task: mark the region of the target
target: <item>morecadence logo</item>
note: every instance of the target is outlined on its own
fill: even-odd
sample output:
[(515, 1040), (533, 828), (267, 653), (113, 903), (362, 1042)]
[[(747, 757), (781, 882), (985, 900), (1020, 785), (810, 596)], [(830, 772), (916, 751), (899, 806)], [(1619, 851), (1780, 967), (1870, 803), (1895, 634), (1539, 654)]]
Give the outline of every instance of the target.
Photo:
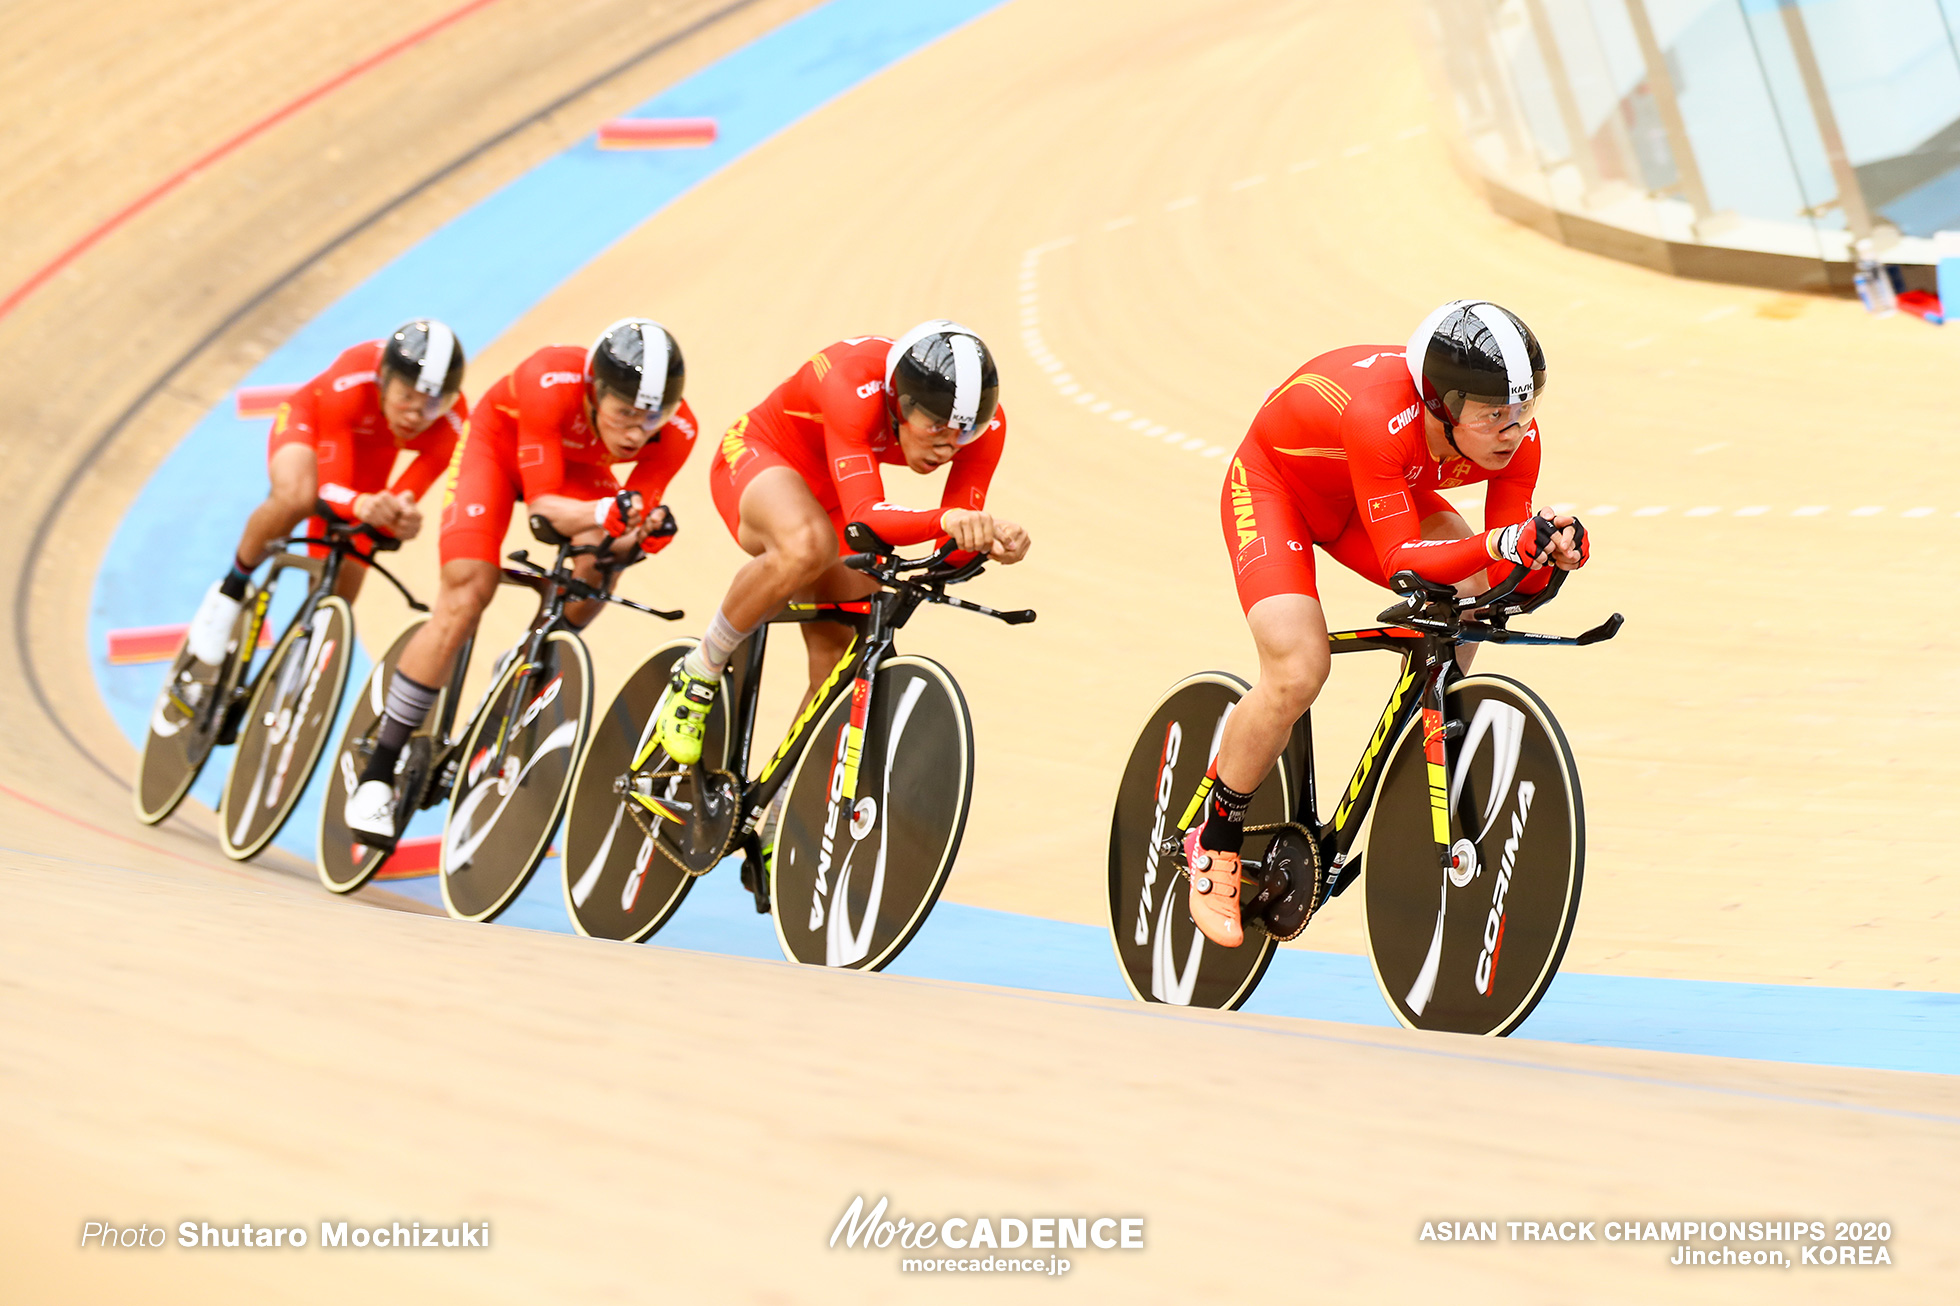
[(891, 1213), (889, 1198), (883, 1196), (867, 1210), (864, 1196), (855, 1196), (835, 1226), (828, 1242), (831, 1249), (928, 1251), (941, 1248), (966, 1254), (960, 1257), (906, 1258), (900, 1267), (906, 1271), (1003, 1272), (1066, 1274), (1072, 1262), (1059, 1256), (1002, 1257), (996, 1253), (1007, 1251), (1140, 1251), (1145, 1249), (1145, 1219), (1140, 1216), (1092, 1215), (948, 1215), (924, 1221)]

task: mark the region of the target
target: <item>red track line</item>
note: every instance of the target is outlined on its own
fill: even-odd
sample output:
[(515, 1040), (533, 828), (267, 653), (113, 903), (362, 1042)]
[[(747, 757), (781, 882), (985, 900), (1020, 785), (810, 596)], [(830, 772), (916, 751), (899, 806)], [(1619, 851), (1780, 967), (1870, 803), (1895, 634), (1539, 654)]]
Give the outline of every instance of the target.
[(388, 61), (476, 11), (485, 8), (496, 0), (471, 0), (332, 77), (217, 146), (167, 178), (111, 216), (24, 281), (0, 301), (0, 320), (9, 315), (19, 304), (95, 244), (181, 184), (272, 127), (340, 87)]
[(107, 829), (31, 797), (4, 784), (0, 784), (0, 794), (77, 826), (112, 839), (141, 848), (150, 853), (175, 859), (206, 870), (215, 869), (212, 865)]

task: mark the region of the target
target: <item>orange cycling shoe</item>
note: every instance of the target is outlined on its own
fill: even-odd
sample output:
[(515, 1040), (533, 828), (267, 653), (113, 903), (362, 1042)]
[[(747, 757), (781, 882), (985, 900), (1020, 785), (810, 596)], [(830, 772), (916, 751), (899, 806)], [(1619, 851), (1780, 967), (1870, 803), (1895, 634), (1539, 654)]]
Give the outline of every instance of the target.
[(1211, 941), (1224, 947), (1239, 947), (1244, 939), (1239, 896), (1241, 877), (1239, 854), (1199, 848), (1197, 841), (1202, 827), (1192, 829), (1185, 837), (1184, 849), (1191, 887), (1188, 897), (1189, 912), (1198, 929)]

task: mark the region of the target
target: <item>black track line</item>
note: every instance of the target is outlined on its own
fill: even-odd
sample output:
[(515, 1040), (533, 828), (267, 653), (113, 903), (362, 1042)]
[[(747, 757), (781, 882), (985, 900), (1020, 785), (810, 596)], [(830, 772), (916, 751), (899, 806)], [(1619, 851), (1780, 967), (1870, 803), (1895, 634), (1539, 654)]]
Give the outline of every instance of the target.
[(735, 0), (648, 45), (473, 146), (403, 190), (298, 261), (245, 300), (165, 368), (93, 441), (33, 526), (14, 602), (15, 644), (28, 689), (37, 706), (69, 744), (114, 783), (127, 789), (131, 782), (83, 744), (64, 722), (36, 673), (30, 640), (33, 577), (40, 563), (49, 529), (82, 479), (134, 419), (152, 400), (197, 358), (253, 312), (325, 258), (415, 198), (500, 145), (655, 56), (757, 4), (760, 0)]

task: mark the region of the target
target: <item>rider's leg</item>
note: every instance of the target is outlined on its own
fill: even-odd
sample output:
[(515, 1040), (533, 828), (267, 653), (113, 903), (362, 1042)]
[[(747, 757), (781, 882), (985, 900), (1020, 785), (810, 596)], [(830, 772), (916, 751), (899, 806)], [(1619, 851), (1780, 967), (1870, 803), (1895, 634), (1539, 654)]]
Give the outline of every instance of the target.
[(457, 652), (474, 634), (482, 613), (495, 594), (499, 579), (497, 567), (477, 559), (454, 559), (443, 565), (438, 596), (429, 619), (418, 629), (404, 649), (386, 691), (384, 717), (377, 727), (377, 746), (361, 776), (363, 780), (392, 780), (395, 763), (408, 738), (420, 727), (451, 672)]
[(735, 575), (700, 644), (677, 665), (675, 683), (655, 732), (670, 757), (684, 765), (698, 761), (706, 720), (723, 670), (741, 642), (787, 601), (816, 581), (837, 558), (837, 535), (828, 516), (797, 470), (779, 461), (757, 468), (738, 489), (735, 506), (724, 503), (733, 487), (720, 460), (711, 470), (711, 485), (739, 544), (753, 556)]
[(315, 509), (317, 486), (317, 458), (311, 445), (291, 442), (273, 449), (267, 464), (271, 487), (268, 497), (251, 512), (227, 574), (208, 591), (191, 623), (187, 638), (189, 651), (202, 662), (215, 665), (222, 658), (252, 571), (264, 560), (271, 540), (287, 535)]
[(463, 644), (472, 636), (499, 583), (503, 542), (520, 488), (515, 475), (503, 467), (495, 449), (484, 442), (466, 441), (445, 489), (439, 543), (442, 566), (440, 588), (431, 616), (408, 642), (387, 687), (383, 716), (376, 731), (376, 746), (344, 811), (347, 827), (376, 841), (392, 841), (399, 823), (393, 800), (394, 770), (401, 751), (434, 704)]
[(335, 594), (351, 604), (357, 599), (369, 569), (367, 565), (350, 557), (344, 564), (336, 583)]
[(474, 634), (482, 612), (494, 596), (500, 578), (496, 565), (472, 557), (445, 561), (441, 574), (441, 587), (430, 617), (411, 638), (386, 686), (383, 714), (376, 727), (375, 745), (345, 806), (344, 819), (350, 830), (377, 841), (393, 839), (397, 825), (393, 791), (396, 766), (403, 749), (434, 706), (462, 645)]
[[(804, 623), (801, 628), (807, 654), (808, 686), (798, 711), (805, 709), (842, 658), (850, 651), (856, 633), (850, 626), (828, 621)], [(816, 581), (799, 596), (818, 602), (845, 602), (863, 599), (876, 592), (878, 586), (870, 578), (833, 560)]]
[(1328, 671), (1328, 638), (1314, 580), (1314, 534), (1296, 495), (1250, 437), (1236, 454), (1221, 492), (1221, 524), (1234, 567), (1235, 584), (1260, 658), (1260, 680), (1227, 718), (1213, 772), (1202, 825), (1186, 834), (1185, 852), (1191, 883), (1188, 905), (1194, 923), (1211, 941), (1230, 948), (1244, 941), (1239, 898), (1239, 869), (1244, 819), (1252, 795), (1286, 745), (1294, 724), (1317, 695)]

